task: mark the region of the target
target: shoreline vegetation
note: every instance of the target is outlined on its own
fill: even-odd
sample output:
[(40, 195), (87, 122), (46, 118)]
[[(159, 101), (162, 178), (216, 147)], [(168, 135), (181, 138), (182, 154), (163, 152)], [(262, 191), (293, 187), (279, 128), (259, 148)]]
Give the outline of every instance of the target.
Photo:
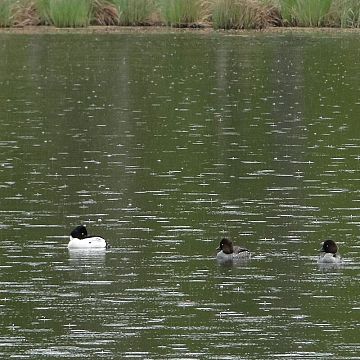
[(118, 32), (123, 30), (142, 31), (159, 31), (173, 29), (236, 30), (253, 29), (260, 30), (287, 29), (322, 28), (334, 29), (360, 29), (360, 0), (354, 0), (0, 0), (0, 31), (19, 32), (29, 31), (34, 32), (60, 31), (60, 29), (85, 29), (91, 32)]

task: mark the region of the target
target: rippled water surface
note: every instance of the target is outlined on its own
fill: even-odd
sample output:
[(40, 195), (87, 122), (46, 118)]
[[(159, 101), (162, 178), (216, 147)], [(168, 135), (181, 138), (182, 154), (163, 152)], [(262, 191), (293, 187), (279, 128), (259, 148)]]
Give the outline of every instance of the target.
[[(171, 34), (73, 35), (0, 35), (0, 313), (1, 319), (0, 354), (3, 359), (122, 359), (126, 358), (153, 359), (360, 359), (359, 315), (360, 135), (360, 40), (356, 34), (236, 35)], [(109, 251), (68, 251), (66, 247), (70, 230), (79, 223), (87, 224), (89, 232), (102, 235), (113, 245)], [(218, 264), (214, 256), (222, 235), (252, 250), (252, 260), (231, 265)], [(337, 240), (345, 262), (337, 268), (319, 267), (316, 261), (321, 242), (328, 237)]]

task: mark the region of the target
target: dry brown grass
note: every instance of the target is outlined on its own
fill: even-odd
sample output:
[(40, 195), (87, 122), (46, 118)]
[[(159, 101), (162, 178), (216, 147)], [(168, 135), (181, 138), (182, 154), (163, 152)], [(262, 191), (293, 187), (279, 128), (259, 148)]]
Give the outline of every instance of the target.
[(13, 8), (14, 16), (14, 26), (18, 27), (39, 25), (41, 22), (36, 6), (36, 2), (33, 0), (27, 0), (29, 1), (17, 2), (16, 2)]
[(116, 6), (108, 1), (104, 0), (94, 0), (93, 5), (93, 14), (94, 18), (92, 22), (95, 24), (100, 25), (107, 25), (105, 26), (114, 25), (118, 25), (119, 23), (119, 14)]

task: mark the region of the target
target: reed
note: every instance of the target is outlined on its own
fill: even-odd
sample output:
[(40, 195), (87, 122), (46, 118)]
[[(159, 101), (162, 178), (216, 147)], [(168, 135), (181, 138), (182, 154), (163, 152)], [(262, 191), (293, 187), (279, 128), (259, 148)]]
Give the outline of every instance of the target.
[(8, 27), (13, 25), (13, 3), (15, 3), (11, 0), (1, 0), (0, 3), (0, 27)]
[(285, 24), (296, 26), (305, 27), (320, 27), (326, 25), (330, 10), (333, 0), (280, 0), (280, 8), (281, 14), (284, 20)]
[(159, 0), (158, 4), (160, 11), (161, 17), (166, 24), (175, 27), (183, 27), (197, 22), (201, 19), (202, 13), (202, 1), (198, 0)]
[(46, 23), (51, 24), (59, 28), (64, 27), (84, 27), (89, 25), (91, 17), (92, 5), (92, 0), (37, 0), (38, 4), (38, 8), (42, 18), (44, 19)]
[(154, 10), (154, 4), (153, 0), (110, 0), (115, 6), (118, 12), (118, 24), (124, 26), (145, 25), (149, 23), (150, 16)]
[(255, 29), (263, 28), (270, 24), (277, 23), (278, 13), (275, 11), (275, 7), (268, 2), (264, 2), (256, 0), (212, 0), (212, 4), (211, 8), (213, 27), (216, 29)]

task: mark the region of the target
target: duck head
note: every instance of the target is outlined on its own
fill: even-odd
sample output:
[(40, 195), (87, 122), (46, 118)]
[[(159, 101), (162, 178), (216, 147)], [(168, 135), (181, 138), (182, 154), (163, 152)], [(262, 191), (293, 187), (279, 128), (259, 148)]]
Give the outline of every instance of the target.
[(336, 243), (332, 240), (325, 240), (320, 251), (322, 252), (336, 254), (338, 249)]
[(76, 227), (75, 228), (70, 234), (72, 238), (75, 238), (82, 239), (86, 238), (88, 234), (87, 235), (87, 230), (85, 226), (84, 225), (80, 225)]
[(219, 247), (216, 249), (219, 251), (223, 250), (223, 253), (228, 254), (232, 254), (233, 252), (233, 246), (232, 241), (226, 238), (223, 238), (220, 242)]

